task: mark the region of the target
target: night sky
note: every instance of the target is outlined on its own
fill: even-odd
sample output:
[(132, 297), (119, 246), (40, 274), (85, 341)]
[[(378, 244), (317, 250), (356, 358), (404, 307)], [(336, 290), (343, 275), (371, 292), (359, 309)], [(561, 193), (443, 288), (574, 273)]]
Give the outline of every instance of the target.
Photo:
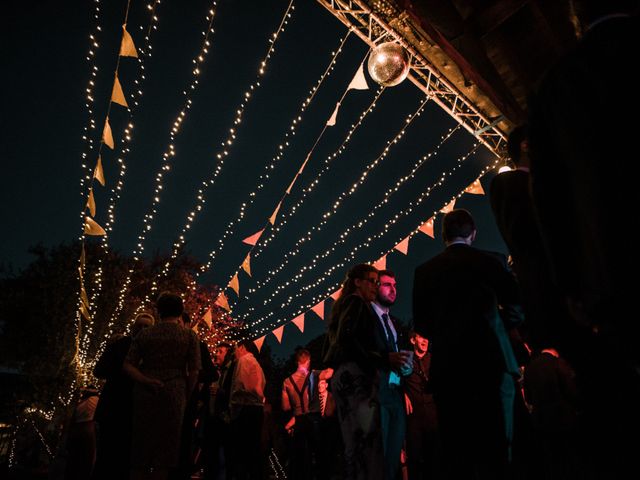
[[(92, 64), (98, 67), (93, 106), (96, 129), (90, 133), (98, 146), (111, 89), (126, 1), (101, 1), (99, 46), (94, 63), (86, 61), (90, 33), (95, 25), (93, 2), (22, 1), (9, 3), (3, 11), (3, 75), (0, 155), (2, 163), (0, 260), (18, 270), (29, 264), (28, 246), (40, 243), (49, 246), (77, 239), (81, 229), (80, 214), (87, 195), (80, 187), (83, 151), (92, 170), (98, 153), (81, 138), (89, 118), (84, 99)], [(432, 101), (352, 196), (348, 196), (330, 221), (301, 245), (300, 251), (265, 287), (249, 294), (275, 270), (300, 237), (320, 223), (322, 216), (380, 154), (425, 97), (411, 82), (407, 81), (385, 90), (374, 108), (297, 212), (252, 262), (253, 277), (239, 273), (242, 300), (234, 312), (249, 319), (268, 317), (260, 327), (285, 323), (344, 276), (341, 268), (319, 285), (315, 280), (364, 241), (375, 234), (473, 147), (474, 138), (461, 128), (382, 208), (301, 279), (285, 288), (267, 306), (262, 305), (272, 292), (332, 245), (348, 227), (362, 221), (422, 156), (432, 151), (443, 135), (457, 124)], [(199, 84), (190, 97), (192, 105), (174, 142), (175, 154), (164, 177), (162, 195), (145, 244), (145, 254), (169, 252), (195, 204), (197, 190), (216, 167), (216, 156), (229, 132), (245, 92), (257, 79), (258, 68), (288, 3), (283, 0), (240, 2), (221, 0), (217, 5), (208, 55), (200, 67)], [(318, 3), (300, 0), (279, 39), (266, 71), (245, 110), (221, 173), (205, 192), (206, 203), (186, 236), (188, 251), (203, 263), (218, 246), (226, 225), (238, 216), (242, 203), (249, 203), (266, 165), (272, 161), (303, 101), (325, 70), (347, 29)], [(115, 206), (116, 220), (108, 242), (123, 254), (131, 254), (143, 229), (142, 217), (150, 212), (156, 176), (170, 141), (169, 132), (181, 108), (206, 26), (205, 15), (213, 2), (164, 0), (157, 9), (157, 30), (151, 35), (152, 56), (144, 58), (146, 80), (131, 118), (119, 105), (112, 105), (110, 120), (117, 149), (102, 151), (107, 187), (96, 186), (97, 222), (104, 225), (110, 190), (117, 180), (122, 132), (127, 122), (134, 124), (121, 197)], [(250, 249), (241, 240), (263, 228), (368, 51), (368, 47), (352, 33), (330, 76), (322, 84), (279, 162), (214, 260), (212, 270), (200, 278), (202, 282), (226, 285)], [(400, 218), (383, 237), (358, 250), (350, 264), (376, 260), (478, 176), (494, 157), (482, 147), (410, 214)], [(343, 101), (336, 126), (327, 129), (279, 214), (281, 219), (325, 166), (325, 159), (339, 148), (352, 125), (372, 101), (378, 88), (368, 75), (369, 91), (350, 91)], [(396, 251), (387, 257), (387, 266), (398, 273), (399, 299), (394, 312), (408, 321), (413, 268), (441, 250), (443, 242), (418, 234), (411, 240), (407, 257)], [(469, 209), (479, 223), (478, 248), (504, 251), (484, 196), (464, 195), (456, 206)], [(304, 335), (290, 324), (285, 327), (283, 348), (270, 335), (266, 341), (280, 355), (287, 355), (295, 345), (306, 343), (324, 330), (325, 324), (309, 312)], [(132, 0), (127, 28), (140, 51), (150, 16), (145, 4)], [(137, 59), (121, 59), (119, 77), (126, 97), (130, 100), (139, 71)], [(486, 191), (493, 173), (481, 179)], [(233, 304), (236, 293), (226, 291)]]

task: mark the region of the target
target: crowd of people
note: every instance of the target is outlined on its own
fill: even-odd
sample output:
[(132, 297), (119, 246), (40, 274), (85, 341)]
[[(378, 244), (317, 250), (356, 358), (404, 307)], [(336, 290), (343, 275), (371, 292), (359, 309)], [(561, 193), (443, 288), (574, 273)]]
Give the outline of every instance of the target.
[[(627, 165), (634, 125), (622, 120), (638, 99), (618, 97), (631, 89), (637, 15), (609, 9), (598, 2), (585, 2), (583, 38), (543, 79), (529, 106), (529, 123), (512, 130), (507, 147), (515, 170), (495, 176), (490, 187), (490, 205), (511, 257), (473, 248), (477, 230), (470, 212), (458, 209), (445, 214), (441, 225), (445, 249), (415, 269), (411, 322), (401, 322), (390, 313), (398, 292), (394, 273), (365, 264), (354, 265), (347, 273), (340, 294), (332, 308), (322, 356), (314, 359), (306, 348), (296, 351), (296, 370), (282, 382), (279, 426), (285, 441), (279, 443), (267, 438), (266, 414), (274, 408), (265, 401), (266, 380), (253, 341), (218, 345), (213, 359), (185, 322), (180, 295), (165, 293), (157, 299), (157, 323), (149, 313), (138, 316), (130, 335), (111, 343), (96, 366), (95, 376), (106, 379), (94, 416), (99, 428), (95, 465), (69, 463), (68, 478), (190, 478), (195, 463), (202, 465), (204, 479), (259, 479), (284, 472), (291, 479), (566, 479), (628, 478), (637, 468), (640, 392), (639, 323), (635, 320), (632, 281), (638, 263), (632, 241), (631, 193), (635, 179)], [(76, 440), (94, 434), (83, 426), (95, 405), (83, 397), (70, 439), (70, 449), (84, 446)], [(616, 79), (617, 90), (603, 86), (605, 75)], [(194, 439), (200, 435), (199, 449), (194, 449)]]

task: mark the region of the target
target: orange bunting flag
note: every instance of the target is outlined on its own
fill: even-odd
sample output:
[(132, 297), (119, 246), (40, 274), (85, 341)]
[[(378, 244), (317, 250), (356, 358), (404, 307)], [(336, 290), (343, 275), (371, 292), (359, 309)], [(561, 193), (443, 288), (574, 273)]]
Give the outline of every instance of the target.
[(486, 194), (481, 184), (480, 179), (477, 179), (467, 187), (464, 191), (465, 193), (482, 195)]
[(220, 292), (214, 304), (219, 306), (227, 311), (231, 310), (229, 305), (228, 300), (224, 292)]
[(280, 344), (282, 341), (282, 337), (283, 333), (284, 325), (281, 326), (277, 328), (272, 331), (273, 335), (274, 335)]
[(112, 134), (112, 131), (109, 122), (109, 118), (107, 117), (105, 121), (105, 123), (103, 131), (102, 140), (104, 144), (113, 150), (114, 148), (114, 142)]
[(262, 234), (264, 230), (265, 229), (263, 229), (248, 237), (243, 240), (243, 243), (253, 246), (256, 244)]
[(334, 300), (337, 300), (339, 297), (341, 293), (342, 289), (340, 289), (338, 290), (329, 296)]
[(304, 331), (304, 325), (305, 317), (304, 313), (292, 320), (292, 322), (300, 331), (302, 334)]
[(385, 270), (386, 268), (386, 255), (384, 255), (381, 257), (372, 264), (372, 266), (378, 270)]
[(95, 236), (101, 236), (106, 235), (106, 231), (96, 222), (90, 217), (86, 215), (85, 222), (84, 233), (88, 235)]
[(441, 212), (446, 214), (454, 210), (457, 198), (454, 198), (451, 202), (443, 207), (440, 211)]
[(251, 276), (250, 259), (250, 252), (246, 257), (242, 264), (242, 269), (250, 276)]
[(305, 160), (300, 168), (298, 172), (298, 175), (302, 174), (303, 171), (310, 158), (311, 154), (311, 152), (309, 152)]
[(364, 72), (364, 61), (360, 66), (357, 72), (346, 90), (354, 89), (359, 90), (367, 90), (369, 89)]
[(406, 256), (408, 252), (409, 240), (410, 237), (408, 236), (396, 245), (395, 244), (394, 249), (404, 254)]
[(128, 109), (128, 105), (125, 97), (120, 83), (117, 75), (116, 75), (113, 87), (111, 101), (124, 107)]
[(87, 204), (85, 208), (88, 208), (91, 216), (94, 217), (96, 213), (96, 206), (92, 189), (89, 192), (89, 194)]
[(289, 186), (286, 191), (287, 194), (290, 194), (291, 190), (297, 179), (299, 175), (300, 174), (296, 174), (296, 175), (293, 180)]
[(84, 285), (81, 285), (81, 298), (82, 304), (87, 308), (85, 309), (89, 310), (89, 301), (88, 296), (85, 289)]
[(81, 278), (82, 276), (82, 269), (84, 269), (85, 263), (85, 252), (84, 245), (83, 243), (81, 248), (80, 263), (80, 267), (79, 267), (81, 270)]
[(233, 289), (238, 296), (239, 296), (239, 282), (237, 273), (236, 273), (229, 283), (229, 287)]
[(311, 308), (311, 312), (312, 311), (318, 315), (323, 321), (324, 319), (324, 300), (323, 300)]
[(212, 323), (212, 310), (210, 307), (205, 313), (202, 319), (209, 329), (211, 329)]
[(85, 303), (81, 303), (80, 306), (80, 311), (82, 315), (87, 321), (91, 321), (91, 316), (89, 311), (85, 305), (83, 304)]
[(270, 224), (273, 225), (275, 224), (275, 220), (278, 212), (281, 207), (282, 202), (280, 202), (274, 211), (269, 219)]
[(419, 227), (419, 231), (432, 238), (435, 238), (434, 233), (434, 218), (432, 217), (429, 219)]
[(254, 344), (255, 344), (259, 352), (260, 352), (264, 342), (266, 336), (263, 336), (259, 338), (254, 340)]
[(336, 124), (339, 108), (341, 104), (340, 102), (337, 102), (336, 106), (330, 118), (325, 125), (330, 126), (335, 126)]
[(133, 41), (131, 36), (126, 29), (126, 23), (123, 26), (123, 33), (120, 50), (119, 56), (133, 57), (136, 58), (138, 57), (136, 49)]
[(101, 160), (101, 156), (99, 156), (94, 171), (93, 179), (94, 177), (103, 187), (106, 184), (103, 169)]

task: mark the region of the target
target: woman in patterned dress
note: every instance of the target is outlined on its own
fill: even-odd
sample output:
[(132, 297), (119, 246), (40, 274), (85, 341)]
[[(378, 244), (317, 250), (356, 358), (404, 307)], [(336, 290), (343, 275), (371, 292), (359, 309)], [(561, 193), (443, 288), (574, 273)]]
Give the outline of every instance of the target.
[(167, 479), (170, 468), (177, 466), (183, 417), (187, 399), (195, 384), (201, 365), (199, 343), (195, 333), (184, 327), (181, 320), (183, 305), (181, 296), (166, 292), (159, 295), (156, 305), (160, 321), (155, 325), (140, 332), (133, 340), (123, 368), (135, 380), (133, 400), (133, 433), (132, 438), (131, 479)]

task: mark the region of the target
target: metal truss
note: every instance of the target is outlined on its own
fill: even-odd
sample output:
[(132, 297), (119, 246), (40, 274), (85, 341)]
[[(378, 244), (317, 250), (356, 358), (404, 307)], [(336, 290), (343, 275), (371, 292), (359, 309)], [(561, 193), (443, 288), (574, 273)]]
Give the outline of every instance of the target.
[(488, 119), (441, 74), (436, 67), (411, 45), (406, 40), (399, 31), (410, 31), (414, 36), (417, 30), (391, 2), (378, 1), (377, 3), (384, 8), (386, 17), (393, 18), (394, 27), (371, 10), (363, 0), (316, 0), (322, 5), (371, 47), (387, 41), (393, 41), (402, 45), (411, 55), (411, 68), (408, 77), (411, 81), (497, 156), (501, 156), (502, 151), (505, 147), (505, 136), (496, 126), (504, 119), (503, 115), (496, 119)]

